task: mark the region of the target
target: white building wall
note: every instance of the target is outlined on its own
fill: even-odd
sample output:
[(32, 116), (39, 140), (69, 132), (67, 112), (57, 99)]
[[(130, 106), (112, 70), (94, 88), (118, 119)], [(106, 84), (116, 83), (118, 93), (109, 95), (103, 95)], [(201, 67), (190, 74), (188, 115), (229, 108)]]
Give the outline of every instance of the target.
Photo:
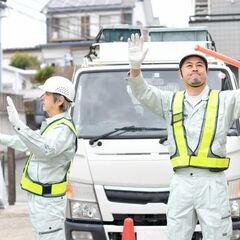
[(74, 64), (77, 65), (81, 65), (83, 61), (84, 57), (85, 56), (86, 56), (89, 51), (89, 47), (84, 47), (86, 48), (81, 47), (83, 48), (74, 49), (72, 52), (72, 55), (74, 60)]
[(91, 13), (90, 16), (90, 36), (92, 37), (96, 37), (96, 36), (99, 31), (99, 13)]
[(133, 25), (139, 25), (140, 22), (142, 26), (145, 26), (146, 24), (146, 19), (144, 11), (144, 7), (143, 2), (136, 2), (135, 4), (135, 8), (133, 10)]
[(20, 69), (10, 66), (3, 66), (2, 77), (3, 92), (8, 92), (12, 93), (17, 94), (23, 90), (32, 88), (32, 86), (31, 79), (36, 72), (36, 70), (24, 70)]
[(59, 66), (63, 66), (65, 65), (65, 61), (64, 57), (66, 54), (70, 54), (71, 56), (71, 52), (69, 47), (64, 47), (66, 48), (60, 47), (62, 48), (57, 48), (51, 49), (47, 48), (43, 48), (42, 51), (43, 59), (46, 61), (43, 63), (47, 64), (51, 64), (54, 63)]

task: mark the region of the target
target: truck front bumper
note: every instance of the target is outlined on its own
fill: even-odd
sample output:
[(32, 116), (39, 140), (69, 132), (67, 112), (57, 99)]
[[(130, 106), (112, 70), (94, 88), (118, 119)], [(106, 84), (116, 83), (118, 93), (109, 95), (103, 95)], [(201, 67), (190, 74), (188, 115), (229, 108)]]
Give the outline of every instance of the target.
[(232, 235), (231, 240), (240, 240), (240, 219), (236, 220), (234, 218), (232, 223), (233, 227), (233, 231)]
[[(123, 225), (116, 225), (108, 224), (104, 225), (100, 223), (93, 223), (76, 222), (66, 218), (65, 224), (66, 238), (68, 240), (79, 240), (83, 239), (98, 240), (118, 240), (122, 239)], [(156, 239), (167, 240), (167, 230), (166, 226), (134, 226), (134, 230), (136, 235), (136, 239)], [(192, 239), (196, 240), (200, 240), (202, 238), (196, 238), (196, 236)]]
[[(70, 220), (66, 220), (65, 223), (66, 240), (79, 240), (83, 239), (100, 240), (118, 240), (122, 239), (122, 236), (123, 226), (109, 225), (105, 225), (94, 223), (92, 223), (74, 222)], [(136, 236), (138, 236), (140, 240), (141, 239), (156, 239), (167, 240), (166, 231), (166, 226), (135, 226), (134, 228)]]
[(77, 237), (78, 235), (81, 240), (80, 235), (86, 235), (91, 236), (93, 240), (107, 240), (104, 230), (103, 226), (102, 224), (98, 224), (80, 223), (78, 221), (78, 223), (66, 220), (65, 223), (65, 227), (66, 239), (69, 240), (77, 240), (79, 238)]

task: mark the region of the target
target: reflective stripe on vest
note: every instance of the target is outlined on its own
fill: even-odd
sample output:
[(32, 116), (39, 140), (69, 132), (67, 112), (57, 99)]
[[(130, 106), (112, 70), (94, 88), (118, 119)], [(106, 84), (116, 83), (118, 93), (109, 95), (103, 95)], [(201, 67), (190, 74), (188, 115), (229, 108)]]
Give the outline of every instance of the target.
[[(67, 176), (68, 170), (67, 170), (66, 174), (61, 182), (57, 183), (49, 184), (41, 184), (43, 183), (33, 181), (28, 175), (28, 169), (32, 154), (31, 154), (28, 159), (26, 164), (24, 168), (21, 180), (21, 188), (37, 195), (44, 196), (51, 196), (49, 197), (56, 196), (60, 196), (65, 194), (67, 186)], [(56, 126), (60, 124), (66, 124), (77, 137), (77, 133), (74, 124), (69, 120), (65, 118), (63, 118), (53, 122), (49, 125), (47, 127), (43, 132), (42, 135), (46, 135), (47, 134)], [(68, 169), (69, 169), (71, 164), (70, 162)]]
[(185, 132), (183, 124), (183, 118), (184, 92), (182, 91), (176, 93), (173, 100), (173, 114), (172, 118), (173, 126), (173, 132), (175, 140), (177, 151), (175, 155), (171, 156), (172, 165), (174, 169), (181, 167), (187, 167), (189, 166), (212, 169), (218, 171), (224, 170), (228, 168), (230, 160), (229, 158), (223, 158), (215, 156), (211, 157), (209, 155), (211, 148), (212, 142), (215, 135), (217, 118), (218, 104), (218, 97), (219, 91), (211, 90), (210, 93), (209, 98), (205, 112), (205, 120), (203, 124), (201, 137), (197, 155), (195, 152), (194, 156), (189, 155), (188, 151), (187, 142), (185, 136)]

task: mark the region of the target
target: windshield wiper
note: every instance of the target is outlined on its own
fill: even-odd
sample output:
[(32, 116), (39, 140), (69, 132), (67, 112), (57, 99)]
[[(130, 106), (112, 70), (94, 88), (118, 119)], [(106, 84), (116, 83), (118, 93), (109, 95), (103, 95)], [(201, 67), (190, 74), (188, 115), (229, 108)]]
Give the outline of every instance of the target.
[(130, 132), (143, 131), (158, 131), (167, 130), (164, 128), (157, 128), (143, 127), (127, 126), (120, 128), (116, 128), (112, 131), (106, 133), (97, 137), (93, 138), (90, 141), (89, 139), (89, 144), (92, 145), (99, 140), (102, 139), (106, 138), (111, 135), (118, 132), (122, 132), (119, 134), (122, 134), (126, 132)]

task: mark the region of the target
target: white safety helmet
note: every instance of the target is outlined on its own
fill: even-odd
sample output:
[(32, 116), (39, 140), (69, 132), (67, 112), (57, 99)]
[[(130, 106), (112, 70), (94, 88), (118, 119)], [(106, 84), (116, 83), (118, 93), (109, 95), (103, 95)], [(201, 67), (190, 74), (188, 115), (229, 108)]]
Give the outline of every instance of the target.
[(39, 86), (39, 88), (45, 92), (56, 93), (62, 95), (68, 100), (72, 102), (73, 102), (75, 91), (74, 86), (72, 82), (66, 78), (59, 76), (55, 76), (48, 78), (43, 85)]
[(208, 61), (205, 55), (201, 53), (197, 52), (191, 52), (182, 57), (179, 63), (179, 69), (181, 69), (183, 65), (186, 60), (187, 59), (191, 57), (195, 57), (194, 56), (198, 57), (202, 59), (205, 65), (207, 71), (208, 67)]

